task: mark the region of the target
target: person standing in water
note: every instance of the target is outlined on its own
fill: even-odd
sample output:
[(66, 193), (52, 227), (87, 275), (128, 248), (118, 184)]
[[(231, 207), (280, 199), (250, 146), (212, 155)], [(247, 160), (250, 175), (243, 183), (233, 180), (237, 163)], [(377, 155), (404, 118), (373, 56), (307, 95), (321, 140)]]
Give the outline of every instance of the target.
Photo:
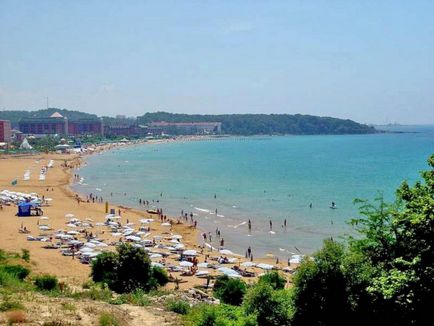
[(251, 226), (252, 228), (251, 224), (251, 220), (249, 218), (248, 222), (248, 226), (249, 234), (251, 231)]
[(287, 221), (285, 218), (284, 220), (284, 229), (286, 230), (287, 225)]
[(270, 227), (270, 232), (272, 229), (272, 220), (270, 219), (269, 223)]

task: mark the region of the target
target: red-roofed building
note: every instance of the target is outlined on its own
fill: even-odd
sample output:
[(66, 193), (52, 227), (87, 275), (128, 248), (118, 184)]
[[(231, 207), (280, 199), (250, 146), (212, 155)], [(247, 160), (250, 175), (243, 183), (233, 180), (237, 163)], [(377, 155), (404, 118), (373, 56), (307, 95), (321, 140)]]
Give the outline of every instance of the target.
[(7, 143), (11, 141), (11, 135), (12, 137), (11, 130), (11, 124), (9, 120), (0, 120), (0, 142), (5, 142)]

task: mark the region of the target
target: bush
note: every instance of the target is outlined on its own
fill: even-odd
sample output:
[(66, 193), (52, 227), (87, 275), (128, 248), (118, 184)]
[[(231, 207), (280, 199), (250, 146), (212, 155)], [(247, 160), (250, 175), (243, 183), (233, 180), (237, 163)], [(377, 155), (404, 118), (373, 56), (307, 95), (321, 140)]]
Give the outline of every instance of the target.
[(0, 292), (9, 292), (13, 293), (27, 288), (28, 287), (27, 283), (24, 282), (14, 275), (7, 272), (4, 269), (0, 268)]
[(82, 285), (82, 288), (85, 289), (89, 289), (96, 284), (91, 280), (89, 280), (85, 281)]
[(169, 278), (167, 272), (163, 269), (159, 267), (153, 267), (152, 270), (152, 276), (158, 286), (163, 286), (167, 284), (169, 280)]
[(272, 326), (289, 325), (291, 321), (293, 313), (292, 306), (292, 301), (288, 291), (282, 290), (274, 291), (270, 285), (263, 283), (259, 283), (247, 291), (243, 304), (245, 312), (250, 315), (255, 315), (258, 325), (265, 326)]
[(94, 282), (103, 282), (107, 284), (109, 288), (119, 293), (125, 293), (133, 291), (137, 289), (141, 289), (145, 291), (149, 291), (167, 283), (168, 279), (166, 272), (158, 268), (152, 268), (150, 259), (145, 251), (141, 248), (134, 247), (129, 244), (122, 244), (117, 247), (117, 253), (105, 253), (98, 256), (92, 263), (92, 277)]
[(244, 281), (237, 279), (233, 278), (229, 278), (226, 274), (218, 277), (215, 283), (214, 288), (214, 295), (225, 303), (233, 305), (241, 305), (244, 295), (246, 291), (246, 285)]
[(119, 321), (113, 314), (109, 313), (102, 313), (99, 318), (99, 325), (102, 326), (116, 326), (120, 325), (120, 323)]
[(91, 286), (90, 289), (81, 292), (77, 292), (72, 294), (71, 297), (77, 299), (87, 298), (93, 300), (109, 302), (111, 302), (112, 298), (112, 291), (105, 286), (102, 286), (98, 284)]
[(30, 273), (30, 270), (20, 265), (3, 265), (5, 266), (0, 266), (0, 270), (1, 270), (20, 280), (24, 280)]
[(167, 304), (167, 309), (176, 313), (184, 315), (188, 314), (190, 310), (190, 306), (188, 302), (183, 300), (170, 300)]
[(147, 306), (151, 304), (150, 300), (148, 296), (144, 291), (140, 289), (136, 289), (136, 290), (130, 293), (122, 294), (118, 296), (114, 299), (109, 302), (112, 304), (118, 305), (122, 304), (126, 304), (126, 303), (138, 306)]
[(348, 297), (348, 293), (347, 278), (344, 273), (344, 246), (336, 242), (330, 240), (326, 240), (322, 249), (314, 254), (315, 260), (305, 260), (299, 267), (294, 277), (294, 302), (297, 308), (294, 321), (297, 325), (312, 324), (319, 322), (326, 324), (334, 324), (340, 322), (348, 323), (354, 318), (350, 317), (351, 311), (351, 304)]
[(46, 275), (36, 276), (34, 279), (34, 283), (38, 290), (45, 291), (49, 291), (56, 290), (58, 287), (58, 280), (56, 276), (50, 275)]
[(24, 261), (29, 262), (30, 260), (30, 253), (28, 249), (22, 249), (22, 253), (21, 257)]
[(270, 285), (274, 290), (283, 289), (285, 286), (286, 281), (277, 271), (273, 271), (267, 273), (259, 278), (259, 283), (264, 283)]

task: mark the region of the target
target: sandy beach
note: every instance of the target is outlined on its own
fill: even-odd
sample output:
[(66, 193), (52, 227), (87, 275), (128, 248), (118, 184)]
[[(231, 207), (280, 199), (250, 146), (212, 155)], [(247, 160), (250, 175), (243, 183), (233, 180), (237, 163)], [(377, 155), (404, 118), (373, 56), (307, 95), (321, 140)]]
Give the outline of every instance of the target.
[[(43, 248), (47, 243), (27, 240), (27, 235), (37, 236), (42, 235), (50, 236), (57, 230), (61, 229), (65, 230), (68, 222), (67, 214), (73, 214), (75, 218), (82, 220), (91, 219), (93, 224), (105, 222), (105, 203), (87, 202), (85, 197), (78, 201), (77, 196), (69, 187), (73, 179), (74, 169), (82, 164), (84, 158), (77, 154), (59, 154), (51, 153), (16, 157), (12, 156), (4, 156), (0, 158), (0, 190), (5, 190), (28, 193), (37, 193), (40, 197), (51, 198), (49, 205), (42, 207), (44, 216), (49, 218), (43, 222), (49, 225), (52, 231), (40, 231), (39, 226), (40, 220), (37, 216), (27, 217), (16, 217), (17, 209), (16, 205), (4, 206), (0, 213), (0, 249), (11, 251), (30, 250), (34, 273), (50, 273), (71, 284), (81, 284), (90, 277), (90, 266), (82, 263), (76, 258), (64, 256), (57, 250)], [(178, 218), (169, 218), (174, 222), (170, 231), (167, 226), (163, 226), (157, 215), (120, 206), (114, 206), (109, 203), (109, 207), (121, 212), (122, 224), (140, 225), (140, 220), (149, 218), (156, 219), (150, 225), (150, 232), (152, 236), (168, 240), (173, 234), (182, 235), (182, 243), (186, 249), (197, 250), (199, 263), (205, 262), (207, 253), (209, 263), (214, 262), (221, 255), (218, 251), (209, 252), (209, 248), (203, 249), (199, 240), (201, 231), (193, 227), (188, 223), (177, 223)], [(181, 279), (180, 288), (189, 288), (195, 285), (206, 283), (206, 279), (190, 276), (180, 276), (180, 273), (171, 273), (174, 277)], [(98, 239), (106, 243), (112, 243), (120, 239), (114, 239), (110, 231), (103, 227), (95, 227), (88, 231), (97, 235)], [(54, 161), (53, 167), (48, 169), (45, 180), (39, 180), (39, 172), (50, 160)], [(176, 255), (170, 255), (163, 261), (167, 265), (180, 265)], [(255, 259), (255, 263), (264, 263), (275, 264), (275, 259), (271, 258)], [(244, 261), (244, 257), (240, 257), (235, 264), (224, 264), (229, 268)], [(27, 180), (23, 180), (24, 171), (29, 171), (31, 177)], [(27, 234), (19, 233), (20, 227), (24, 227), (31, 232)], [(258, 275), (264, 271), (258, 268), (249, 268)], [(210, 275), (218, 275), (216, 270), (208, 269)], [(83, 241), (85, 236), (79, 234), (76, 239)], [(253, 281), (256, 277), (243, 278), (248, 282)], [(175, 283), (168, 283), (168, 287), (173, 288)], [(109, 246), (106, 250), (114, 250), (114, 246)], [(16, 185), (11, 184), (14, 179), (18, 180)], [(107, 146), (99, 150), (107, 150)], [(279, 264), (279, 268), (286, 266)]]

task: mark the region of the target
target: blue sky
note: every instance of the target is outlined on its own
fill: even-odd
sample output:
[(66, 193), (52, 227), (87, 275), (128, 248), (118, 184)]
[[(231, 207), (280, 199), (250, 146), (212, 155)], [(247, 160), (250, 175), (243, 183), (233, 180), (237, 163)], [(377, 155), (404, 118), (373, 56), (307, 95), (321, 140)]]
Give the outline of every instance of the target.
[(158, 110), (192, 113), (298, 113), (340, 117), (368, 123), (434, 123), (434, 1), (343, 1), (236, 1), (133, 1), (83, 1), (14, 1), (0, 0), (0, 109), (43, 109), (49, 96), (50, 106), (81, 110), (102, 115), (126, 114), (130, 116)]

